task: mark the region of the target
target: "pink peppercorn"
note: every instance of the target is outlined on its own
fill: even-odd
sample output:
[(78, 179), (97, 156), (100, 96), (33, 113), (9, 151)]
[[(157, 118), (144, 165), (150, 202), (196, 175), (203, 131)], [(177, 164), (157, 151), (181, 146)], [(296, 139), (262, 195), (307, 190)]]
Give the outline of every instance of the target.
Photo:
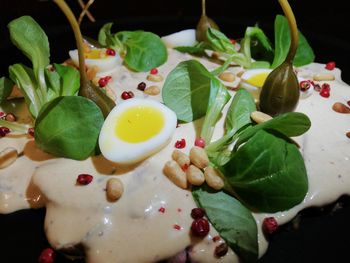
[(34, 132), (34, 128), (28, 128), (27, 133), (33, 137), (35, 136)]
[(163, 207), (161, 207), (157, 210), (161, 213), (165, 213), (165, 208)]
[(327, 70), (332, 70), (336, 67), (336, 63), (333, 61), (331, 61), (327, 63), (325, 67)]
[(153, 68), (150, 70), (150, 74), (154, 75), (158, 74), (158, 69), (157, 68)]
[(144, 91), (146, 87), (146, 83), (144, 82), (140, 82), (137, 87), (138, 90)]
[(106, 55), (111, 56), (115, 56), (116, 54), (115, 50), (110, 48), (107, 48), (106, 51)]
[(199, 147), (204, 148), (206, 143), (205, 144), (205, 140), (201, 138), (196, 138), (194, 145)]
[(0, 137), (5, 137), (9, 132), (10, 134), (10, 129), (6, 127), (0, 127)]
[(99, 86), (101, 87), (105, 87), (112, 78), (111, 76), (107, 76), (100, 78), (98, 82)]
[(277, 231), (278, 227), (278, 223), (276, 219), (273, 217), (265, 217), (262, 224), (262, 228), (264, 232), (264, 233), (270, 235)]
[(0, 118), (4, 118), (6, 115), (6, 113), (5, 112), (1, 112), (0, 110)]
[(125, 91), (121, 94), (121, 98), (124, 100), (130, 99), (134, 97), (134, 93), (130, 91)]
[(322, 84), (320, 92), (320, 95), (325, 98), (331, 97), (330, 96), (330, 85), (326, 83), (325, 83), (323, 84)]
[(305, 81), (301, 81), (299, 84), (300, 90), (303, 92), (305, 92), (310, 89), (311, 85), (311, 83), (307, 80), (303, 80)]
[(55, 258), (55, 251), (51, 248), (47, 248), (43, 250), (40, 255), (38, 259), (38, 262), (41, 263), (53, 263)]
[(210, 228), (208, 220), (203, 218), (199, 218), (197, 219), (196, 219), (192, 222), (191, 229), (193, 235), (199, 237), (205, 237), (209, 232)]
[(83, 185), (87, 185), (91, 183), (93, 179), (93, 176), (88, 174), (79, 174), (76, 181), (78, 183), (76, 184)]
[(172, 227), (177, 230), (181, 230), (181, 226), (177, 224), (176, 224)]
[(175, 144), (175, 148), (180, 149), (185, 148), (186, 146), (186, 140), (184, 139), (180, 139), (182, 140), (177, 140)]
[(191, 217), (194, 219), (203, 218), (205, 214), (205, 210), (202, 208), (193, 208), (191, 211)]

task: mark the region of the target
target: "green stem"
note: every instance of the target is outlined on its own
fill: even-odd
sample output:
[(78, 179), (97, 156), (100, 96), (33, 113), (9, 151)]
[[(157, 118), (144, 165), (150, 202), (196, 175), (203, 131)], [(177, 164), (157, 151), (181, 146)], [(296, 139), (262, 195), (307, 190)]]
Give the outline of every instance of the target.
[(287, 56), (286, 61), (291, 63), (296, 53), (298, 45), (298, 31), (295, 17), (291, 8), (288, 2), (288, 0), (279, 0), (279, 2), (288, 21), (289, 27), (290, 27), (291, 39), (291, 45)]
[(80, 90), (84, 89), (87, 87), (88, 79), (87, 81), (87, 76), (85, 70), (85, 60), (84, 56), (83, 39), (79, 26), (79, 25), (74, 15), (69, 7), (64, 0), (53, 0), (59, 7), (65, 15), (67, 18), (73, 30), (76, 39), (77, 49), (78, 47), (79, 64), (79, 68), (81, 79), (80, 78), (81, 85)]
[(202, 16), (206, 16), (206, 1), (204, 0), (202, 0)]

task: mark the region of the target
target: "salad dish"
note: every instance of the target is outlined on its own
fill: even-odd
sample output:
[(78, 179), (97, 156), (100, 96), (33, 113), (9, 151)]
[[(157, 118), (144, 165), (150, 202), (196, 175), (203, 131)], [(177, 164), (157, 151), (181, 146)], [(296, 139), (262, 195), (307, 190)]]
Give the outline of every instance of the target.
[[(42, 27), (31, 16), (22, 16), (10, 22), (7, 27), (12, 42), (31, 62), (30, 66), (19, 63), (9, 65), (8, 75), (0, 77), (0, 211), (3, 218), (21, 210), (45, 208), (44, 230), (49, 246), (37, 255), (39, 262), (51, 262), (60, 257), (87, 262), (256, 262), (267, 252), (269, 240), (281, 225), (286, 224), (306, 208), (326, 205), (350, 193), (349, 161), (350, 155), (350, 87), (341, 80), (341, 72), (333, 61), (323, 64), (314, 62), (315, 55), (306, 37), (299, 31), (291, 8), (287, 0), (279, 0), (284, 15), (276, 14), (274, 29), (274, 41), (270, 40), (259, 26), (248, 26), (241, 39), (230, 39), (206, 13), (204, 0), (202, 15), (197, 25), (163, 37), (147, 31), (117, 31), (112, 23), (103, 24), (95, 40), (81, 35), (78, 21), (64, 0), (53, 0), (67, 18), (77, 42), (77, 49), (67, 51), (67, 58), (62, 64), (50, 60), (50, 43)], [(83, 8), (82, 18), (88, 12), (89, 4)]]

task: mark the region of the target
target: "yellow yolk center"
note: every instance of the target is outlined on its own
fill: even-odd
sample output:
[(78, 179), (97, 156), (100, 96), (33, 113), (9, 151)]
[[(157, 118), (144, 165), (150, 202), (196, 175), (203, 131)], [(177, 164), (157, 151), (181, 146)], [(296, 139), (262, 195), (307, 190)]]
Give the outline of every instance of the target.
[(93, 49), (89, 50), (90, 51), (84, 53), (85, 57), (85, 58), (90, 59), (100, 59), (101, 57), (101, 50), (99, 49)]
[(261, 88), (263, 85), (269, 73), (270, 72), (261, 72), (263, 73), (259, 73), (254, 75), (246, 80), (246, 82), (254, 86), (259, 87)]
[(124, 141), (131, 143), (137, 143), (149, 140), (160, 132), (164, 125), (164, 117), (162, 113), (154, 107), (146, 106), (136, 106), (128, 109), (123, 112), (118, 118), (116, 122), (115, 132), (118, 138)]

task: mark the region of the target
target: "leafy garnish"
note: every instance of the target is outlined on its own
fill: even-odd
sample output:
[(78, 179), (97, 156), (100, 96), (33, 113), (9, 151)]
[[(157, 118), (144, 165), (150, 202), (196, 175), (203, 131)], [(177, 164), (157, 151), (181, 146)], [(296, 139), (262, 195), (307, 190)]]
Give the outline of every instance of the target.
[(14, 85), (12, 81), (5, 77), (1, 77), (0, 80), (0, 105), (4, 102), (11, 93)]
[(158, 36), (150, 32), (140, 31), (124, 31), (113, 34), (111, 32), (112, 23), (108, 23), (103, 26), (100, 31), (98, 38), (100, 43), (105, 46), (112, 47), (119, 50), (122, 53), (126, 53), (124, 60), (127, 66), (131, 69), (137, 71), (148, 71), (151, 69), (159, 66), (166, 62), (167, 58), (167, 50), (164, 44)]
[(12, 42), (32, 61), (33, 69), (21, 64), (15, 64), (9, 67), (10, 78), (19, 88), (24, 96), (31, 114), (36, 118), (40, 110), (44, 104), (62, 95), (75, 95), (79, 87), (79, 75), (76, 69), (61, 65), (56, 65), (57, 72), (50, 72), (47, 68), (49, 64), (49, 44), (46, 34), (33, 18), (27, 16), (23, 16), (10, 22), (8, 26)]
[(239, 89), (236, 93), (228, 110), (225, 121), (225, 133), (222, 137), (215, 141), (210, 143), (205, 149), (212, 162), (218, 165), (222, 165), (228, 161), (228, 158), (231, 152), (226, 149), (232, 141), (234, 135), (239, 133), (242, 128), (247, 128), (252, 122), (250, 116), (253, 111), (256, 111), (256, 106), (254, 100), (252, 96), (247, 90), (243, 89)]
[(202, 64), (195, 60), (190, 60), (179, 63), (168, 75), (165, 81), (162, 91), (162, 95), (165, 105), (174, 111), (180, 121), (190, 122), (202, 117), (206, 114), (211, 93), (211, 81), (213, 77), (207, 69)]
[(64, 96), (55, 99), (44, 106), (40, 112), (36, 120), (35, 131), (35, 139), (38, 146), (45, 151), (54, 155), (79, 160), (85, 159), (93, 153), (97, 144), (98, 136), (104, 120), (102, 113), (98, 106), (90, 100), (80, 96)]
[(233, 250), (246, 262), (256, 262), (258, 257), (257, 226), (255, 220), (250, 211), (246, 208), (237, 200), (231, 196), (221, 191), (217, 192), (207, 187), (202, 187), (198, 188), (195, 188), (192, 192), (194, 198), (200, 207), (204, 208), (207, 216), (212, 224), (220, 235)]
[[(275, 21), (275, 53), (273, 62), (271, 67), (275, 68), (283, 62), (287, 56), (289, 49), (291, 41), (290, 30), (287, 19), (281, 15), (277, 15)], [(299, 30), (299, 36), (298, 47), (293, 63), (297, 67), (305, 65), (310, 63), (314, 61), (315, 56), (313, 50), (303, 35)]]
[(260, 130), (235, 152), (232, 154), (231, 158), (221, 169), (230, 186), (241, 201), (249, 206), (249, 207), (262, 212), (270, 212), (270, 213), (287, 210), (300, 203), (304, 198), (308, 189), (308, 183), (305, 165), (302, 157), (297, 147), (292, 143), (287, 142), (282, 136), (276, 136), (263, 130)]
[(289, 112), (291, 113), (286, 113), (278, 116), (270, 120), (246, 129), (239, 136), (239, 138), (236, 144), (236, 148), (245, 142), (260, 130), (265, 130), (269, 131), (273, 130), (274, 131), (282, 134), (288, 137), (292, 137), (299, 136), (303, 134), (308, 131), (311, 125), (310, 119), (304, 114), (299, 112)]

